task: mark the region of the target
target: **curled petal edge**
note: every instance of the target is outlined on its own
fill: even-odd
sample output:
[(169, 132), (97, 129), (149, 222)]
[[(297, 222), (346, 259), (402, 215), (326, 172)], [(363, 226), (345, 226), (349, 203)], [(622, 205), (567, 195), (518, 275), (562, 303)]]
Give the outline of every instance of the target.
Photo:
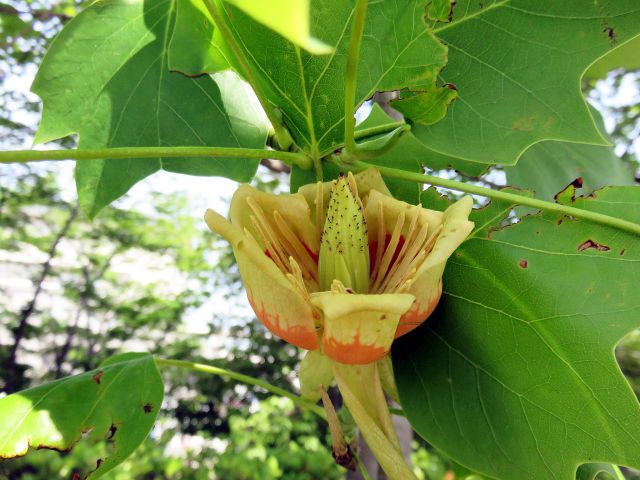
[(311, 294), (311, 302), (323, 315), (324, 330), (322, 336), (322, 350), (325, 355), (338, 362), (345, 364), (367, 364), (381, 359), (389, 352), (401, 315), (410, 309), (415, 299), (411, 294), (386, 294), (362, 295), (332, 291)]
[(317, 314), (309, 300), (308, 294), (295, 286), (262, 251), (256, 241), (248, 233), (235, 226), (225, 218), (209, 208), (205, 214), (205, 221), (211, 230), (221, 235), (232, 245), (239, 269), (244, 282), (249, 301), (259, 320), (274, 334), (295, 346), (309, 350), (315, 350), (319, 346), (316, 322)]

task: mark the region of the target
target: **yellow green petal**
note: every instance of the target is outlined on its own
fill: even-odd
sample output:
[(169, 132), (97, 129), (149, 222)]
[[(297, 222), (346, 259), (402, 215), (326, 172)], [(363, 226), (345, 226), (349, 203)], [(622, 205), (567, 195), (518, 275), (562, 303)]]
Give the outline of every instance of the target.
[(414, 300), (414, 296), (407, 294), (392, 294), (364, 295), (338, 292), (335, 287), (332, 292), (322, 292), (311, 295), (311, 302), (323, 315), (322, 349), (324, 354), (336, 361), (347, 364), (364, 364), (378, 360), (388, 353), (401, 315), (409, 310)]
[(317, 255), (319, 246), (315, 233), (314, 225), (311, 220), (311, 210), (304, 196), (297, 194), (273, 194), (262, 192), (248, 185), (244, 184), (238, 188), (232, 199), (230, 209), (230, 220), (236, 226), (242, 229), (246, 228), (256, 239), (264, 249), (265, 246), (260, 235), (256, 230), (255, 223), (251, 218), (257, 215), (248, 202), (253, 201), (265, 215), (268, 224), (275, 232), (279, 233), (279, 229), (273, 218), (273, 212), (278, 211), (291, 231), (303, 242), (307, 249)]
[(396, 385), (391, 356), (389, 354), (377, 362), (380, 379), (384, 393), (397, 403), (400, 403), (399, 396)]
[(405, 291), (415, 296), (416, 302), (410, 312), (404, 315), (400, 321), (396, 338), (412, 330), (422, 323), (433, 311), (439, 300), (442, 289), (442, 276), (448, 259), (453, 253), (468, 236), (473, 229), (474, 223), (468, 220), (473, 204), (471, 197), (467, 196), (450, 206), (442, 215), (442, 230), (432, 250), (415, 275), (413, 281)]
[(334, 377), (331, 360), (318, 350), (308, 351), (300, 365), (299, 372), (300, 388), (301, 396), (307, 399), (315, 402), (321, 399), (322, 393), (322, 388), (329, 389)]
[(345, 365), (338, 363), (334, 363), (334, 372), (341, 393), (346, 404), (354, 418), (361, 433), (390, 480), (415, 480), (416, 478), (404, 459), (383, 392), (376, 363), (364, 365)]
[(262, 249), (251, 235), (240, 229), (212, 210), (206, 210), (205, 220), (210, 229), (221, 235), (231, 243), (250, 303), (259, 320), (273, 333), (288, 342), (301, 348), (313, 350), (318, 347), (317, 329), (315, 322), (317, 315), (309, 301), (309, 296), (292, 279), (287, 277), (265, 254)]

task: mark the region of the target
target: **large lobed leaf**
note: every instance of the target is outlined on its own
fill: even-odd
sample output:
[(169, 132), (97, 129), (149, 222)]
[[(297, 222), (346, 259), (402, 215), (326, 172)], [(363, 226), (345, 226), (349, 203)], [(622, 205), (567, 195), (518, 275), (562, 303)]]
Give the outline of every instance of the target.
[[(227, 94), (209, 77), (189, 78), (168, 70), (168, 47), (173, 27), (177, 0), (107, 0), (94, 3), (71, 21), (53, 42), (33, 85), (33, 90), (44, 102), (43, 118), (37, 134), (37, 142), (46, 142), (77, 132), (80, 148), (160, 146), (214, 146), (263, 148), (268, 126), (245, 89), (239, 88), (239, 80), (224, 78), (218, 84), (229, 89)], [(162, 168), (169, 171), (199, 175), (219, 175), (241, 181), (248, 181), (256, 171), (258, 160), (213, 158), (153, 158), (141, 159), (88, 161), (78, 163), (76, 177), (80, 201), (85, 211), (91, 216), (124, 193), (138, 181)]]
[[(581, 144), (555, 141), (544, 141), (534, 145), (525, 152), (516, 165), (504, 168), (508, 185), (534, 190), (537, 198), (552, 200), (557, 192), (576, 179), (581, 178), (584, 191), (589, 192), (605, 186), (625, 186), (634, 184), (634, 178), (631, 169), (615, 155), (614, 147)], [(605, 132), (604, 123), (600, 114), (592, 107), (591, 111), (601, 132)]]
[(68, 452), (79, 441), (107, 441), (107, 457), (97, 459), (92, 470), (83, 471), (82, 479), (90, 475), (98, 477), (110, 470), (127, 458), (147, 436), (153, 425), (160, 409), (163, 397), (163, 383), (153, 357), (147, 354), (123, 354), (109, 359), (96, 370), (59, 380), (16, 393), (0, 399), (0, 458), (11, 458), (27, 454), (29, 448), (45, 448)]
[(455, 84), (459, 95), (444, 120), (432, 126), (415, 125), (416, 137), (435, 152), (453, 157), (481, 163), (513, 165), (530, 145), (545, 139), (604, 145), (608, 144), (595, 126), (580, 90), (580, 79), (591, 63), (640, 33), (640, 4), (634, 0), (609, 0), (596, 2), (589, 0), (564, 1), (502, 0), (487, 1), (459, 0), (454, 7), (452, 23), (434, 23), (434, 33), (448, 45), (449, 61), (441, 76), (443, 82)]
[[(392, 353), (402, 406), (414, 428), (428, 441), (460, 463), (483, 474), (502, 479), (573, 479), (580, 464), (601, 462), (640, 467), (640, 409), (637, 400), (616, 363), (613, 352), (616, 344), (624, 335), (640, 325), (640, 250), (637, 236), (589, 222), (547, 214), (528, 217), (516, 224), (493, 232), (511, 206), (496, 201), (488, 207), (474, 212), (477, 229), (453, 256), (445, 271), (443, 300), (435, 313), (418, 331), (399, 340)], [(640, 222), (640, 188), (616, 187), (596, 191), (595, 198), (577, 199), (575, 206)]]
[[(271, 103), (282, 112), (283, 118), (298, 145), (313, 154), (322, 156), (329, 153), (343, 142), (344, 120), (344, 97), (347, 48), (351, 35), (355, 0), (316, 0), (311, 3), (312, 34), (335, 48), (332, 54), (320, 56), (311, 55), (234, 7), (227, 7), (228, 21), (239, 41), (247, 51), (254, 73)], [(357, 100), (359, 104), (377, 91), (411, 88), (421, 89), (435, 84), (436, 75), (446, 63), (446, 49), (429, 31), (424, 22), (424, 0), (405, 0), (398, 2), (370, 2), (368, 10), (358, 69)], [(200, 31), (203, 46), (198, 55), (206, 59), (211, 53), (211, 44), (218, 45), (218, 52), (226, 50), (224, 45), (217, 44), (211, 30), (208, 38)], [(202, 11), (198, 5), (203, 0), (192, 0), (181, 6), (186, 15), (193, 15), (194, 9)], [(195, 67), (216, 64), (207, 60), (184, 65), (191, 74), (198, 73)]]

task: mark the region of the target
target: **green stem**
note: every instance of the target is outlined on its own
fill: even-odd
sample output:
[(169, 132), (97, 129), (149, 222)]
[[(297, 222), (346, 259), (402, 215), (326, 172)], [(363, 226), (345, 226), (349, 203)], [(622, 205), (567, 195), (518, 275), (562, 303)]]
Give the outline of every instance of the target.
[(352, 455), (354, 455), (357, 465), (359, 471), (364, 480), (371, 480), (371, 479), (365, 466), (361, 460), (359, 455), (355, 453)]
[[(368, 128), (360, 129), (354, 131), (354, 136), (355, 140), (360, 140), (365, 139), (390, 132), (406, 124), (404, 121), (399, 121), (395, 122), (392, 122)], [(336, 144), (325, 150), (319, 154), (319, 158), (325, 157), (331, 154), (340, 148), (344, 147), (344, 144)]]
[(233, 379), (246, 384), (258, 386), (276, 395), (288, 398), (299, 406), (309, 410), (323, 419), (326, 419), (324, 410), (319, 406), (314, 403), (285, 390), (279, 387), (273, 385), (263, 380), (222, 368), (214, 366), (181, 360), (158, 358), (156, 356), (155, 361), (158, 367), (177, 367), (222, 376), (227, 376)]
[(266, 114), (274, 129), (276, 139), (281, 150), (287, 150), (293, 143), (291, 136), (282, 123), (282, 117), (279, 111), (275, 109), (269, 101), (252, 69), (248, 59), (243, 48), (236, 39), (222, 12), (223, 8), (217, 2), (220, 0), (204, 0), (204, 3), (226, 43), (231, 50), (242, 71), (240, 72), (250, 84), (259, 100)]
[[(356, 140), (367, 138), (381, 134), (388, 133), (406, 124), (404, 121), (398, 121), (371, 127), (357, 130), (353, 133)], [(335, 146), (334, 148), (331, 150), (335, 150)]]
[(360, 49), (365, 23), (366, 15), (368, 4), (368, 0), (357, 0), (354, 17), (352, 33), (349, 43), (348, 48), (345, 89), (345, 106), (344, 110), (345, 118), (345, 129), (344, 133), (345, 143), (345, 147), (348, 153), (354, 153), (357, 149), (354, 136), (355, 122), (354, 113), (356, 106), (357, 68), (359, 59)]
[(0, 151), (0, 163), (23, 163), (31, 161), (60, 160), (89, 160), (104, 159), (147, 158), (170, 157), (232, 157), (264, 159), (269, 158), (280, 160), (290, 165), (296, 165), (306, 170), (312, 168), (311, 159), (302, 154), (275, 150), (216, 147), (196, 147), (186, 146), (184, 147), (126, 147), (95, 149), (42, 150), (26, 150)]
[(551, 202), (541, 200), (465, 183), (424, 174), (410, 172), (388, 167), (376, 166), (359, 161), (344, 165), (357, 171), (372, 167), (377, 168), (383, 176), (433, 185), (504, 201), (563, 214), (605, 225), (635, 234), (640, 236), (640, 225), (626, 220), (591, 211)]

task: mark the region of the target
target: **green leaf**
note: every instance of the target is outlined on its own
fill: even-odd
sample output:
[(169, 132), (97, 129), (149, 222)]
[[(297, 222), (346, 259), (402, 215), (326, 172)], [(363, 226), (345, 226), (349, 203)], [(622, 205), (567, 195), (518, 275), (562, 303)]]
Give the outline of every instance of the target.
[[(422, 172), (421, 161), (424, 154), (424, 149), (410, 134), (406, 134), (398, 140), (397, 145), (389, 151), (378, 157), (367, 160), (370, 164), (393, 167), (399, 169), (414, 172)], [(421, 188), (416, 182), (387, 178), (385, 178), (385, 183), (394, 197), (412, 204), (417, 204), (419, 200), (419, 195)], [(379, 105), (375, 104), (367, 118), (355, 127), (356, 137), (361, 133), (383, 126), (397, 123), (387, 114), (383, 110)], [(291, 191), (295, 192), (303, 185), (315, 182), (314, 172), (293, 167), (291, 178)], [(341, 171), (339, 167), (332, 163), (322, 162), (324, 181), (337, 178)], [(375, 142), (385, 134), (357, 140), (361, 146), (371, 142)]]
[[(536, 198), (552, 200), (557, 193), (568, 184), (577, 178), (581, 178), (584, 191), (588, 193), (599, 188), (610, 185), (617, 185), (621, 186), (634, 185), (633, 172), (616, 156), (612, 147), (599, 146), (553, 141), (545, 141), (534, 145), (526, 151), (515, 166), (505, 168), (507, 184), (536, 191)], [(604, 131), (604, 124), (600, 115), (595, 109), (590, 109), (601, 131)]]
[[(37, 136), (37, 142), (44, 142), (75, 133), (80, 134), (79, 148), (131, 146), (192, 146), (263, 147), (267, 131), (265, 123), (256, 117), (250, 96), (232, 92), (226, 96), (210, 77), (188, 78), (178, 73), (170, 72), (167, 65), (167, 48), (174, 20), (176, 0), (159, 0), (152, 2), (137, 0), (109, 0), (94, 3), (71, 21), (54, 41), (38, 73), (33, 89), (44, 101), (43, 117)], [(81, 204), (89, 216), (94, 216), (105, 206), (125, 193), (135, 183), (162, 168), (169, 171), (200, 175), (219, 175), (240, 181), (252, 179), (258, 160), (214, 158), (153, 158), (149, 159), (105, 160), (78, 162), (76, 180)]]
[(608, 464), (586, 464), (579, 467), (576, 477), (576, 480), (625, 480), (624, 476), (616, 466)]
[(29, 24), (23, 21), (19, 16), (19, 12), (14, 7), (3, 2), (0, 2), (0, 35), (6, 37), (20, 35), (25, 30), (30, 28)]
[[(494, 232), (490, 228), (502, 219), (505, 205), (498, 202), (473, 213), (477, 229), (452, 257), (447, 266), (443, 282), (443, 298), (436, 312), (420, 329), (397, 342), (393, 351), (394, 368), (402, 406), (416, 432), (456, 461), (482, 474), (504, 479), (574, 479), (579, 464), (601, 462), (640, 467), (640, 408), (637, 400), (616, 363), (613, 348), (624, 335), (640, 325), (640, 297), (636, 292), (640, 279), (638, 237), (597, 224), (545, 214), (528, 217), (513, 225)], [(640, 222), (640, 189), (633, 187), (611, 187), (596, 192), (596, 198), (577, 198), (574, 206)]]
[[(285, 122), (297, 144), (315, 156), (320, 157), (328, 154), (344, 143), (344, 98), (347, 52), (355, 1), (319, 0), (312, 3), (313, 30), (324, 42), (336, 46), (334, 53), (327, 56), (313, 56), (253, 21), (237, 9), (229, 8), (230, 26), (249, 53), (254, 70), (270, 102), (281, 111)], [(369, 5), (358, 67), (357, 102), (361, 103), (375, 92), (413, 87), (420, 89), (434, 85), (437, 73), (446, 63), (446, 49), (428, 30), (424, 22), (424, 1), (413, 0), (404, 2), (373, 2)]]
[(82, 479), (90, 475), (98, 477), (112, 469), (130, 455), (146, 438), (156, 419), (163, 399), (163, 383), (153, 357), (147, 354), (131, 353), (112, 357), (96, 370), (59, 380), (16, 393), (0, 399), (0, 458), (10, 458), (25, 455), (29, 448), (43, 448), (65, 451), (71, 450), (77, 442), (88, 440), (94, 442), (103, 441), (107, 442), (106, 457), (97, 459), (90, 470), (83, 471)]
[(169, 46), (168, 60), (170, 70), (196, 76), (204, 72), (212, 73), (226, 70), (234, 63), (232, 54), (227, 48), (208, 11), (201, 0), (182, 0), (177, 3), (176, 21)]
[(557, 140), (604, 145), (608, 145), (594, 124), (580, 90), (580, 79), (590, 64), (615, 46), (605, 28), (614, 29), (617, 45), (640, 33), (640, 9), (636, 0), (610, 0), (602, 3), (585, 0), (567, 1), (498, 0), (492, 1), (460, 0), (455, 4), (452, 23), (435, 25), (434, 31), (449, 47), (449, 61), (441, 76), (442, 81), (456, 85), (459, 95), (445, 119), (432, 126), (417, 125), (413, 132), (419, 140), (435, 152), (479, 163), (513, 165), (529, 146), (542, 140)]
[(424, 125), (431, 125), (438, 122), (444, 118), (451, 103), (457, 96), (457, 90), (447, 87), (435, 87), (435, 86), (422, 91), (412, 91), (405, 93), (401, 91), (401, 98), (391, 102), (391, 105), (402, 114), (411, 119), (416, 123)]
[(451, 21), (451, 17), (453, 6), (451, 0), (434, 0), (428, 3), (426, 11), (428, 19), (443, 22), (447, 22)]
[(640, 55), (637, 53), (640, 52), (640, 35), (622, 44), (601, 58), (589, 67), (585, 74), (586, 78), (600, 79), (606, 77), (608, 73), (612, 70), (621, 68), (627, 70), (635, 70), (640, 69)]
[(254, 19), (270, 28), (295, 44), (316, 55), (328, 54), (334, 51), (332, 47), (311, 36), (310, 31), (310, 0), (270, 0), (267, 8), (261, 0), (226, 0), (242, 10)]

